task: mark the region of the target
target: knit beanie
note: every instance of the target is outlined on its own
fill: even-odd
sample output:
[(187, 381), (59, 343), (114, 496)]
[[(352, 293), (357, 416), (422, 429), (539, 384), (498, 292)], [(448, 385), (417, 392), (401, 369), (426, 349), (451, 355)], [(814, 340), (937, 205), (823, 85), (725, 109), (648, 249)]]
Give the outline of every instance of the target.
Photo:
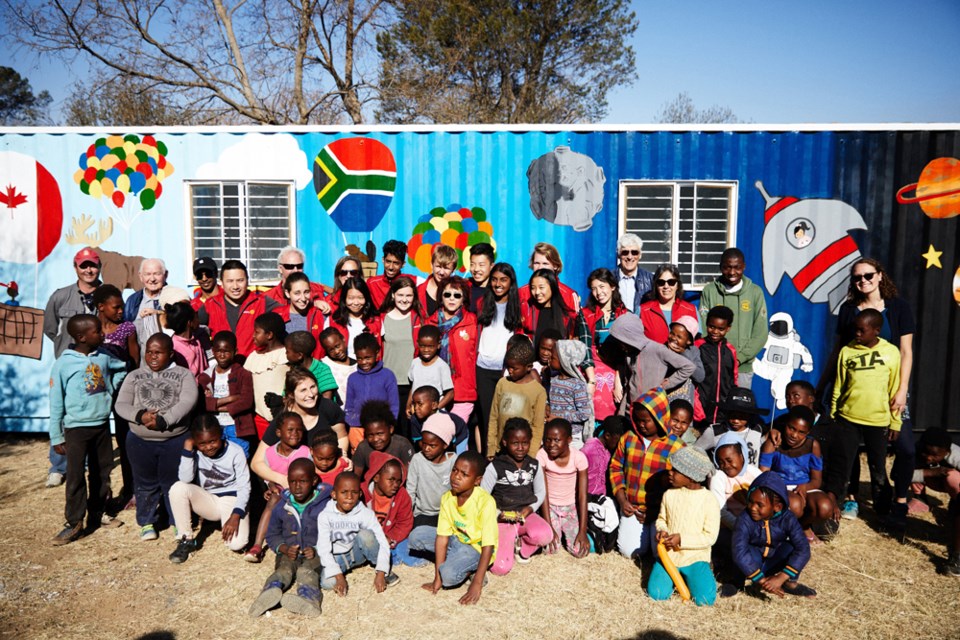
[(665, 435), (668, 431), (666, 426), (670, 419), (670, 413), (669, 402), (665, 392), (661, 386), (648, 391), (640, 396), (634, 401), (634, 405), (638, 404), (644, 407), (654, 419), (657, 424), (658, 432)]
[(455, 424), (451, 417), (443, 413), (438, 412), (428, 417), (424, 423), (421, 431), (431, 433), (442, 440), (446, 446), (454, 439), (456, 429)]
[(674, 471), (680, 473), (696, 482), (702, 483), (715, 468), (704, 451), (694, 446), (685, 446), (673, 452), (669, 457), (669, 461)]
[(682, 316), (673, 320), (671, 324), (678, 324), (684, 327), (690, 335), (691, 341), (695, 340), (699, 329), (699, 325), (696, 318), (689, 316)]

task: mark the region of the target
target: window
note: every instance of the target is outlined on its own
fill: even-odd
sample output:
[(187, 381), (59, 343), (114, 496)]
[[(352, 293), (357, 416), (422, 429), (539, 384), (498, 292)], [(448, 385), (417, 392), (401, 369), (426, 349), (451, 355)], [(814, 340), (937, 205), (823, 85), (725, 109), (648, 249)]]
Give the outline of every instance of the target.
[(673, 263), (679, 267), (686, 288), (698, 290), (718, 275), (721, 254), (735, 240), (737, 189), (737, 182), (691, 182), (628, 181), (620, 181), (619, 202), (619, 227), (623, 233), (634, 233), (644, 241), (640, 267), (653, 272), (661, 263)]
[(272, 182), (235, 181), (231, 182), (188, 182), (189, 209), (191, 213), (192, 247), (191, 265), (194, 257), (209, 256), (220, 265), (227, 259), (241, 260), (247, 267), (251, 282), (258, 283), (276, 282), (277, 276), (277, 256), (283, 247), (295, 241), (294, 183)]

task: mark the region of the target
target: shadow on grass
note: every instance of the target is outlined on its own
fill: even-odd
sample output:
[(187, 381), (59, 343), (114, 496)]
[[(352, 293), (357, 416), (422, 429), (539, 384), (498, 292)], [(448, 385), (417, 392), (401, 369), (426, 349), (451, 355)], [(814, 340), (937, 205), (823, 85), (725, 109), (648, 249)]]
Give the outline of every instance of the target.
[(152, 631), (137, 637), (135, 640), (176, 640), (176, 636), (172, 631), (160, 630), (158, 631)]
[(665, 630), (652, 629), (640, 632), (635, 635), (622, 638), (620, 640), (688, 640), (688, 639)]

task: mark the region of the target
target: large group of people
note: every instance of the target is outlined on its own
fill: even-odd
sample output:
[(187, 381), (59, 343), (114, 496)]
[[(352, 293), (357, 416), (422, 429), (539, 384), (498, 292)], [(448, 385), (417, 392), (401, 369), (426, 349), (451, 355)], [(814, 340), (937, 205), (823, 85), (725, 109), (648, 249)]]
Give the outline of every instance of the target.
[[(454, 275), (458, 254), (447, 245), (436, 245), (426, 279), (401, 273), (408, 247), (395, 239), (383, 244), (383, 273), (366, 279), (355, 257), (340, 258), (330, 287), (306, 276), (305, 253), (291, 245), (278, 254), (279, 284), (262, 294), (251, 288), (244, 263), (201, 256), (194, 261), (195, 292), (169, 285), (163, 260), (144, 259), (139, 272), (144, 287), (124, 301), (120, 289), (100, 282), (101, 258), (85, 247), (73, 258), (78, 281), (52, 294), (43, 326), (58, 356), (51, 375), (49, 487), (66, 483), (65, 526), (52, 543), (65, 545), (99, 527), (118, 527), (123, 510), (134, 510), (138, 536), (150, 542), (169, 524), (176, 543), (169, 560), (184, 563), (197, 551), (195, 516), (220, 525), (222, 541), (252, 564), (272, 553), (275, 568), (249, 610), (256, 617), (277, 606), (305, 615), (319, 615), (323, 590), (346, 596), (350, 571), (364, 564), (374, 565), (374, 588), (380, 593), (401, 579), (397, 567), (435, 565), (435, 578), (422, 587), (433, 593), (468, 583), (460, 603), (476, 603), (490, 574), (505, 576), (521, 564), (565, 550), (577, 558), (615, 551), (628, 559), (651, 558), (648, 594), (658, 601), (677, 591), (700, 606), (751, 588), (781, 597), (817, 594), (799, 579), (813, 548), (836, 534), (841, 521), (860, 514), (860, 441), (865, 444), (872, 507), (885, 531), (903, 534), (909, 513), (926, 509), (926, 489), (949, 493), (954, 531), (945, 572), (960, 577), (960, 450), (942, 429), (929, 429), (915, 443), (907, 410), (915, 319), (879, 262), (863, 257), (851, 266), (848, 299), (840, 311), (836, 344), (817, 386), (799, 379), (786, 386), (787, 411), (768, 424), (752, 390), (752, 364), (765, 343), (768, 324), (764, 292), (744, 274), (748, 259), (735, 247), (723, 252), (717, 276), (692, 303), (677, 265), (662, 264), (652, 273), (640, 268), (643, 240), (627, 233), (617, 241), (617, 265), (588, 273), (585, 301), (561, 278), (564, 264), (555, 246), (535, 244), (527, 283), (485, 243), (470, 247), (468, 278)], [(122, 486), (112, 487), (111, 417), (120, 454)], [(888, 442), (896, 453), (891, 482), (886, 469)]]

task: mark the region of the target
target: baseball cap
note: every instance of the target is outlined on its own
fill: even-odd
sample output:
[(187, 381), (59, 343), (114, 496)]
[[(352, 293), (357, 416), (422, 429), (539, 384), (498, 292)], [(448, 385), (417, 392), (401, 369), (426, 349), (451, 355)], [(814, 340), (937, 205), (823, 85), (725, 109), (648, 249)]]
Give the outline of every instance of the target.
[(193, 262), (193, 274), (196, 275), (202, 271), (208, 271), (216, 275), (218, 271), (216, 263), (210, 257), (200, 257)]
[(77, 253), (74, 257), (74, 262), (75, 266), (78, 266), (85, 262), (92, 262), (99, 266), (101, 265), (101, 260), (98, 254), (91, 247), (86, 247), (77, 252)]

